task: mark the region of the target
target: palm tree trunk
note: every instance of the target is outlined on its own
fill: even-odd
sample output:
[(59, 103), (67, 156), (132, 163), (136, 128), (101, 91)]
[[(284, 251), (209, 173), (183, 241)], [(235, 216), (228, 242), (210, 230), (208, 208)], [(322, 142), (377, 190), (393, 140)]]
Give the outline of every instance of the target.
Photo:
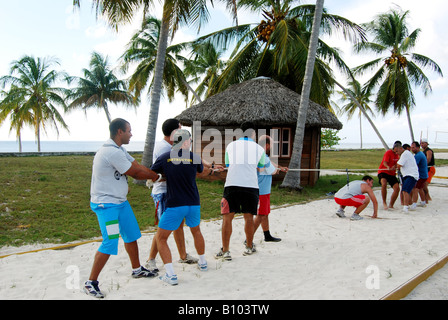
[(362, 127), (362, 114), (359, 115), (360, 123), (360, 148), (363, 149), (363, 142)]
[(410, 131), (411, 140), (412, 142), (415, 141), (413, 130), (413, 128), (410, 115), (410, 111), (408, 106), (406, 106), (406, 111), (408, 123)]
[[(314, 17), (308, 54), (300, 104), (298, 112), (298, 116), (294, 141), (291, 160), (289, 165), (291, 169), (301, 169), (301, 162), (306, 121), (309, 104), (309, 99), (314, 71), (315, 61), (319, 37), (319, 32), (323, 10), (324, 0), (317, 0), (316, 4)], [(301, 171), (292, 170), (287, 172), (283, 181), (281, 187), (296, 189), (303, 189), (300, 185), (300, 177)]]
[(368, 115), (367, 113), (361, 105), (349, 91), (345, 89), (342, 85), (335, 80), (334, 79), (335, 84), (339, 86), (352, 100), (358, 107), (362, 113), (366, 118), (369, 122), (377, 135), (381, 141), (385, 150), (388, 150), (389, 148), (371, 119)]
[[(154, 81), (150, 99), (151, 100), (150, 107), (150, 111), (144, 149), (142, 157), (142, 165), (143, 165), (149, 168), (152, 164), (153, 152), (154, 148), (160, 101), (162, 87), (163, 75), (169, 32), (170, 24), (169, 16), (170, 14), (164, 5), (159, 42), (154, 73)], [(134, 180), (136, 184), (144, 184), (145, 181)]]

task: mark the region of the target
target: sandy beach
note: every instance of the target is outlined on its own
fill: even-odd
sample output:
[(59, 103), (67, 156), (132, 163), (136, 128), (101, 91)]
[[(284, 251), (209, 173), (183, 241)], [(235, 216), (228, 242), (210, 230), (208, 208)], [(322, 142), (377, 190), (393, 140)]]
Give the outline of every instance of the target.
[[(371, 300), (380, 299), (448, 253), (448, 200), (446, 196), (448, 183), (446, 179), (434, 179), (429, 189), (433, 200), (426, 208), (420, 208), (408, 214), (403, 213), (398, 199), (395, 210), (379, 210), (379, 219), (371, 219), (372, 204), (364, 211), (362, 221), (338, 218), (335, 213), (337, 206), (332, 198), (324, 199), (301, 205), (288, 206), (272, 210), (270, 217), (271, 233), (283, 240), (278, 243), (265, 243), (260, 229), (254, 237), (258, 252), (251, 256), (243, 256), (244, 222), (241, 217), (234, 219), (230, 250), (234, 260), (226, 262), (215, 260), (214, 255), (221, 246), (221, 220), (203, 221), (201, 227), (206, 243), (206, 254), (210, 270), (206, 272), (199, 271), (195, 265), (178, 264), (179, 257), (172, 236), (169, 243), (173, 255), (174, 267), (179, 279), (179, 286), (169, 286), (156, 279), (132, 279), (129, 260), (121, 240), (118, 256), (112, 256), (100, 276), (100, 287), (108, 300), (136, 299), (215, 300), (289, 300), (308, 299)], [(19, 255), (14, 254), (0, 259), (0, 299), (94, 299), (84, 294), (80, 288), (89, 275), (93, 257), (100, 243), (92, 242), (62, 250), (47, 250)], [(407, 299), (447, 299), (448, 265), (417, 288)], [(142, 263), (146, 260), (154, 233), (147, 232), (139, 239), (140, 256)], [(0, 256), (48, 247), (53, 245), (32, 245), (17, 248), (9, 247), (0, 248)], [(187, 252), (196, 256), (190, 231), (186, 230)], [(448, 177), (448, 167), (440, 167), (435, 175)], [(157, 258), (160, 274), (164, 273), (162, 262)], [(380, 200), (380, 190), (376, 188), (375, 194)], [(351, 209), (346, 211), (347, 216), (351, 215)]]

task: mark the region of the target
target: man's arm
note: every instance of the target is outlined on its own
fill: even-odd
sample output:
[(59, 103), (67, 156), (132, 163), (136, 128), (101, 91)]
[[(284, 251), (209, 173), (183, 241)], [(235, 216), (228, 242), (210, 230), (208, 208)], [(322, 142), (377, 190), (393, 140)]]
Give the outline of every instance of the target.
[(133, 177), (134, 179), (141, 180), (145, 180), (149, 179), (153, 181), (156, 181), (159, 177), (159, 175), (155, 172), (140, 164), (136, 160), (132, 162), (131, 167), (123, 174)]
[(361, 190), (363, 193), (367, 193), (371, 200), (373, 204), (374, 214), (373, 212), (372, 218), (377, 218), (378, 208), (378, 202), (372, 188), (369, 186), (365, 184), (361, 185)]

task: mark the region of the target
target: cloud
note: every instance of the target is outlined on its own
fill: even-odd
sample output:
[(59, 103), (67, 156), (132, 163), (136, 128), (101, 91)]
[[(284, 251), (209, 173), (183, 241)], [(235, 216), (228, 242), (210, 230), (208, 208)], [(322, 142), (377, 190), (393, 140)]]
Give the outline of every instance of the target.
[(65, 21), (66, 28), (70, 30), (78, 30), (80, 27), (80, 19), (79, 12), (77, 12), (73, 10), (73, 6), (67, 6), (65, 11), (68, 15)]

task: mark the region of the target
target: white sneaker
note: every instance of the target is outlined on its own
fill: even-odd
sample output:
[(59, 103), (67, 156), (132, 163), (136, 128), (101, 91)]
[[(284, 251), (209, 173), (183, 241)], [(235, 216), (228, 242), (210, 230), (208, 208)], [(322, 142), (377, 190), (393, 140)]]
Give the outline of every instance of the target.
[(104, 298), (104, 294), (100, 291), (98, 281), (93, 281), (89, 280), (84, 283), (83, 291), (88, 295), (97, 298), (101, 299)]
[(417, 207), (417, 203), (413, 203), (409, 208), (410, 211), (415, 211)]
[(215, 259), (220, 259), (224, 261), (231, 261), (232, 259), (231, 254), (230, 256), (230, 251), (228, 251), (224, 252), (222, 248), (221, 248), (219, 252), (215, 255)]
[(362, 218), (359, 214), (353, 213), (353, 214), (350, 219), (351, 220), (356, 221), (363, 220), (363, 216)]
[(341, 218), (345, 218), (346, 217), (344, 213), (346, 212), (341, 208), (340, 208), (336, 211), (336, 215)]
[(156, 264), (156, 263), (155, 259), (151, 259), (146, 261), (145, 268), (153, 272), (159, 272), (159, 270)]
[(254, 243), (252, 243), (252, 247), (251, 248), (247, 246), (246, 247), (245, 251), (243, 253), (244, 256), (251, 255), (256, 252), (256, 248)]
[(427, 207), (426, 202), (419, 202), (421, 203), (417, 204), (417, 207), (426, 207), (426, 205)]
[(178, 285), (178, 280), (177, 275), (167, 276), (169, 275), (165, 273), (164, 276), (159, 277), (159, 279), (166, 283), (170, 284), (171, 285)]
[(208, 271), (208, 266), (206, 261), (204, 264), (201, 264), (199, 261), (198, 263), (198, 269), (201, 271)]
[(403, 206), (403, 207), (402, 211), (405, 213), (409, 213), (409, 209), (408, 206)]
[(187, 252), (185, 259), (180, 259), (178, 262), (180, 263), (193, 264), (198, 262), (199, 260), (200, 259), (190, 256)]

